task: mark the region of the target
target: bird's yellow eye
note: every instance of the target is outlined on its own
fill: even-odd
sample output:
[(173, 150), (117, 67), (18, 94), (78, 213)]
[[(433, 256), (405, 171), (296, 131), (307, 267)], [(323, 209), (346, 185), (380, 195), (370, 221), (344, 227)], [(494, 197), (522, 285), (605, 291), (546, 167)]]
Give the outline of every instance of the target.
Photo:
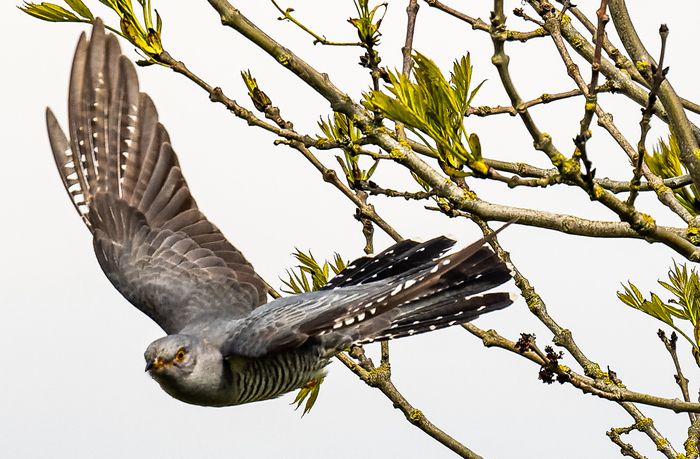
[(175, 360), (177, 363), (181, 363), (184, 361), (186, 354), (185, 350), (183, 349), (179, 349), (175, 356)]

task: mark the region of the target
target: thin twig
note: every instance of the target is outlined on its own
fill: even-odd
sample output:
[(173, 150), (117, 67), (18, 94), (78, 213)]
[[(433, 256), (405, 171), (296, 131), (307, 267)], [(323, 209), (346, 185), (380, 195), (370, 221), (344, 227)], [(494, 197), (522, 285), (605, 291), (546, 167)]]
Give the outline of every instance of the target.
[[(681, 390), (684, 400), (689, 402), (690, 398), (688, 386), (688, 379), (683, 374), (677, 354), (677, 345), (678, 335), (673, 331), (669, 340), (663, 330), (659, 329), (657, 334), (672, 358), (676, 371), (674, 378)], [(692, 424), (698, 416), (694, 413), (688, 413), (690, 421)]]
[[(577, 152), (584, 166), (585, 171), (583, 178), (591, 190), (595, 187), (593, 181), (595, 173), (588, 155), (586, 146), (588, 141), (591, 137), (590, 125), (597, 106), (597, 90), (605, 28), (609, 18), (606, 13), (608, 0), (601, 0), (600, 6), (597, 12), (598, 24), (597, 33), (595, 39), (595, 46), (594, 57), (591, 66), (591, 79), (585, 94), (586, 100), (584, 114), (583, 118), (580, 123), (580, 129), (579, 134), (575, 137), (574, 142), (577, 148)], [(560, 14), (564, 15), (564, 8)]]
[[(546, 93), (534, 99), (523, 102), (517, 106), (483, 106), (469, 107), (465, 116), (476, 116), (483, 117), (500, 114), (508, 114), (512, 116), (516, 115), (521, 111), (526, 110), (537, 105), (546, 104), (553, 102), (567, 99), (573, 97), (579, 96), (583, 94), (578, 88), (564, 92), (550, 94)], [(596, 88), (597, 93), (614, 91), (615, 89), (613, 82), (609, 81), (604, 84)]]
[(402, 73), (408, 76), (410, 74), (413, 63), (412, 55), (413, 43), (417, 14), (419, 10), (419, 6), (417, 0), (409, 0), (409, 3), (406, 9), (407, 17), (407, 25), (404, 45), (401, 49), (403, 57)]
[(425, 200), (435, 196), (437, 194), (431, 191), (425, 192), (421, 191), (417, 192), (400, 191), (384, 188), (371, 181), (367, 182), (362, 182), (358, 183), (358, 187), (372, 195), (381, 195), (391, 197), (400, 197), (406, 200)]
[(624, 442), (621, 438), (621, 434), (628, 434), (634, 430), (640, 430), (636, 424), (629, 427), (616, 428), (612, 428), (605, 433), (611, 440), (615, 444), (620, 447), (620, 453), (624, 456), (636, 459), (647, 459), (647, 458), (635, 450), (631, 444)]
[(387, 375), (386, 369), (381, 367), (375, 367), (367, 360), (365, 360), (364, 366), (356, 363), (346, 354), (341, 354), (337, 357), (344, 364), (354, 373), (370, 386), (378, 388), (393, 404), (393, 406), (401, 411), (409, 422), (420, 429), (439, 442), (460, 456), (465, 458), (480, 459), (480, 456), (448, 435), (432, 423), (425, 415), (422, 411), (416, 408), (407, 401), (394, 385), (391, 380)]
[(631, 191), (627, 201), (627, 205), (633, 205), (638, 195), (636, 188), (639, 184), (642, 176), (642, 169), (647, 155), (646, 144), (646, 138), (651, 126), (650, 122), (654, 112), (654, 105), (657, 99), (657, 94), (661, 85), (664, 81), (666, 72), (663, 67), (666, 48), (666, 41), (668, 34), (668, 29), (666, 25), (662, 25), (659, 30), (659, 34), (661, 39), (661, 49), (658, 67), (650, 69), (647, 73), (650, 86), (650, 90), (647, 104), (642, 111), (642, 117), (640, 121), (640, 138), (637, 145), (637, 156), (634, 169), (633, 176), (630, 182), (631, 187)]
[[(437, 0), (425, 0), (428, 5), (444, 12), (471, 25), (472, 29), (487, 32), (491, 31), (490, 30), (489, 24), (479, 18), (474, 18), (468, 15), (448, 6)], [(524, 42), (533, 38), (539, 38), (547, 35), (547, 32), (543, 28), (539, 28), (532, 31), (526, 32), (503, 30), (503, 40), (508, 41), (517, 41)]]
[(310, 35), (314, 38), (313, 44), (320, 44), (330, 46), (362, 46), (361, 42), (337, 42), (328, 40), (323, 36), (316, 33), (292, 16), (291, 12), (294, 11), (290, 8), (282, 9), (275, 0), (271, 0), (276, 9), (283, 15), (279, 20), (286, 20), (291, 22)]

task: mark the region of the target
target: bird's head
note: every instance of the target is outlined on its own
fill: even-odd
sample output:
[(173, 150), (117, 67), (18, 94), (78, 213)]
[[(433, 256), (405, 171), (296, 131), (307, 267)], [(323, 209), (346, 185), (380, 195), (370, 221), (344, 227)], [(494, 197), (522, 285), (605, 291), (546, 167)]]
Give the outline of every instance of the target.
[(162, 389), (175, 398), (190, 404), (213, 406), (220, 406), (226, 401), (222, 399), (221, 389), (223, 380), (224, 362), (220, 350), (200, 338), (187, 335), (170, 335), (159, 339), (150, 344), (144, 354), (146, 362), (146, 370), (152, 378), (158, 382)]
[(192, 373), (197, 363), (197, 356), (199, 349), (199, 340), (193, 337), (185, 335), (170, 335), (159, 339), (150, 344), (144, 354), (146, 362), (146, 370), (153, 377), (158, 380), (162, 378), (180, 379)]

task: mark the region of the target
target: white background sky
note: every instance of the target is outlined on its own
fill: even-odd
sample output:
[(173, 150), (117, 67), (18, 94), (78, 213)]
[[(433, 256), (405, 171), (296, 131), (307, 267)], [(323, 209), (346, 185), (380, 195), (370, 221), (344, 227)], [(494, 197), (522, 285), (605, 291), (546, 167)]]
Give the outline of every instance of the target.
[[(69, 203), (52, 160), (44, 125), (44, 106), (51, 106), (65, 126), (69, 66), (81, 26), (42, 23), (17, 11), (12, 0), (0, 3), (0, 41), (3, 53), (0, 118), (2, 144), (0, 180), (3, 199), (0, 307), (0, 456), (10, 458), (235, 457), (340, 458), (369, 457), (451, 457), (449, 451), (407, 423), (380, 393), (364, 385), (338, 362), (332, 363), (315, 409), (303, 419), (289, 405), (294, 396), (245, 406), (219, 409), (188, 406), (170, 398), (143, 372), (143, 350), (163, 331), (118, 295), (101, 272), (92, 254), (90, 236)], [(361, 255), (363, 239), (351, 205), (293, 150), (273, 146), (271, 134), (251, 128), (208, 100), (204, 93), (182, 77), (157, 66), (138, 70), (143, 90), (151, 94), (168, 129), (193, 193), (204, 211), (274, 286), (293, 261), (289, 254), (295, 246), (325, 258), (337, 250), (347, 259)], [(439, 426), (485, 457), (568, 458), (617, 457), (617, 452), (604, 431), (633, 422), (620, 407), (560, 385), (546, 386), (537, 380), (538, 367), (503, 351), (486, 348), (464, 331), (456, 328), (391, 344), (394, 381), (405, 396)], [(668, 356), (655, 335), (659, 323), (621, 305), (614, 295), (621, 282), (631, 278), (645, 291), (653, 288), (675, 256), (670, 250), (638, 241), (594, 240), (516, 226), (499, 237), (523, 273), (530, 278), (562, 326), (569, 328), (590, 358), (612, 367), (631, 389), (672, 397), (679, 396)], [(302, 132), (316, 133), (319, 116), (331, 113), (327, 102), (232, 30), (223, 28), (208, 3), (156, 0), (154, 4), (164, 17), (164, 47), (202, 77), (251, 109), (239, 72), (249, 68), (285, 116)], [(475, 104), (504, 105), (507, 100), (491, 62), (492, 47), (488, 37), (421, 4), (414, 46), (446, 68), (456, 58), (471, 51), (476, 81), (488, 79)], [(697, 5), (694, 1), (630, 2), (633, 17), (650, 50), (658, 50), (657, 26), (665, 21), (671, 29), (667, 59), (672, 83), (683, 96), (697, 101)], [(317, 47), (293, 25), (275, 20), (278, 14), (269, 2), (248, 0), (233, 3), (269, 33), (330, 76), (339, 87), (356, 97), (370, 84), (365, 71), (357, 66), (359, 50)], [(525, 99), (574, 88), (547, 37), (528, 44), (507, 44), (515, 81)], [(509, 189), (503, 185), (473, 182), (475, 190), (487, 200), (615, 220), (611, 213), (593, 206), (580, 191)], [(379, 212), (405, 236), (426, 238), (448, 232), (465, 244), (480, 234), (472, 224), (425, 213), (420, 204), (374, 199)], [(479, 134), (485, 156), (547, 165), (516, 118), (468, 119), (468, 128)], [(352, 40), (356, 37), (345, 20), (353, 14), (352, 1), (282, 1), (280, 5), (295, 7), (298, 17), (331, 40)], [(570, 153), (584, 103), (578, 99), (557, 105), (532, 110), (542, 130), (551, 134), (560, 149)], [(515, 340), (520, 332), (535, 332), (542, 346), (551, 338), (520, 300), (507, 310), (477, 321)], [(380, 51), (387, 67), (400, 66), (406, 2), (390, 1)], [(627, 179), (626, 159), (597, 127), (589, 147), (599, 175)], [(634, 144), (638, 138), (639, 107), (603, 95), (602, 102)], [(687, 417), (641, 406), (680, 451), (687, 428)], [(406, 171), (381, 164), (375, 179), (383, 185), (412, 186)], [(644, 454), (657, 455), (647, 438), (635, 433), (629, 438)], [(697, 394), (700, 373), (685, 360), (692, 394)], [(487, 20), (490, 2), (471, 2), (471, 13)], [(650, 213), (659, 208), (649, 195), (637, 201)], [(377, 230), (376, 248), (384, 248), (391, 240)], [(590, 13), (599, 2), (581, 0), (579, 6)], [(661, 223), (679, 225), (670, 215), (656, 213)], [(510, 14), (510, 28), (530, 29)], [(666, 134), (657, 120), (650, 140)], [(329, 165), (336, 164), (330, 152), (318, 154)], [(135, 58), (131, 45), (121, 43), (126, 53)], [(688, 343), (680, 342), (682, 353), (689, 354)], [(522, 5), (510, 0), (507, 11)]]

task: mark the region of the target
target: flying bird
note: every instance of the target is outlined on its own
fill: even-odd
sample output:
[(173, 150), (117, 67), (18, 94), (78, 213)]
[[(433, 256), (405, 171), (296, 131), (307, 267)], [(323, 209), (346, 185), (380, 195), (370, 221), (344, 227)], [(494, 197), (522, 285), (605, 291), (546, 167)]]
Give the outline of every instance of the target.
[(418, 334), (469, 321), (482, 314), (503, 308), (514, 302), (510, 293), (482, 293), (511, 279), (509, 269), (482, 240), (445, 256), (455, 242), (443, 236), (425, 242), (401, 241), (377, 255), (356, 260), (320, 290), (267, 301), (267, 287), (248, 261), (198, 209), (181, 171), (178, 160), (150, 97), (140, 91), (135, 68), (121, 52), (116, 36), (105, 33), (102, 21), (96, 20), (89, 40), (82, 33), (73, 60), (68, 99), (68, 138), (49, 109), (46, 114), (50, 143), (59, 174), (74, 206), (93, 236), (94, 254), (110, 282), (132, 304), (156, 322), (167, 335), (151, 343), (145, 351), (146, 370), (165, 392), (186, 403), (207, 406), (229, 406), (273, 398), (320, 379), (330, 358), (349, 346)]

